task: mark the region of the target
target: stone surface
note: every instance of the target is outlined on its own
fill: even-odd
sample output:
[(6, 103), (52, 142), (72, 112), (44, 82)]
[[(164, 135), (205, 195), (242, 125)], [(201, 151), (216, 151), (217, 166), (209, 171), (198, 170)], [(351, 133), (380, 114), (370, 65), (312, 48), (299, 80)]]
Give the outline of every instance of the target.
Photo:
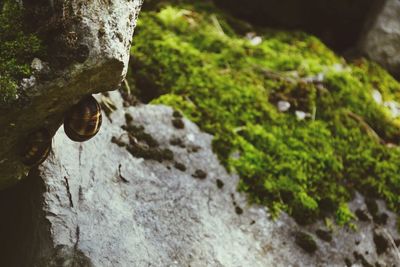
[(398, 77), (400, 77), (400, 2), (397, 0), (388, 0), (386, 1), (381, 1), (384, 2), (383, 7), (376, 9), (376, 13), (368, 23), (367, 28), (361, 39), (360, 44), (361, 50), (373, 60), (376, 61), (391, 72)]
[[(50, 68), (47, 79), (29, 77), (29, 88), (24, 89), (24, 98), (19, 103), (9, 110), (2, 110), (0, 117), (0, 174), (0, 189), (18, 181), (30, 169), (20, 163), (20, 152), (24, 146), (24, 142), (31, 133), (43, 128), (47, 128), (52, 135), (62, 123), (64, 113), (75, 103), (88, 94), (116, 89), (123, 79), (127, 70), (131, 39), (142, 0), (134, 0), (85, 1), (79, 0), (63, 1), (25, 0), (23, 4), (27, 10), (32, 12), (32, 27), (41, 34), (51, 55), (50, 60)], [(51, 10), (48, 3), (52, 3)], [(44, 13), (49, 15), (38, 15)]]
[[(183, 118), (184, 128), (179, 129), (173, 126), (173, 111), (170, 107), (146, 105), (124, 109), (116, 91), (109, 95), (118, 108), (104, 123), (98, 135), (85, 143), (75, 143), (69, 140), (61, 128), (56, 134), (52, 153), (48, 160), (36, 170), (32, 170), (26, 181), (3, 197), (0, 210), (10, 224), (0, 226), (3, 231), (12, 233), (8, 238), (3, 236), (1, 252), (13, 251), (13, 264), (0, 264), (2, 266), (130, 266), (321, 266), (345, 266), (345, 259), (359, 266), (363, 260), (373, 265), (379, 261), (391, 266), (400, 263), (396, 258), (397, 251), (391, 246), (381, 255), (377, 254), (374, 242), (374, 232), (384, 236), (383, 230), (397, 241), (399, 237), (395, 231), (395, 220), (393, 214), (386, 211), (381, 202), (377, 202), (377, 210), (386, 212), (388, 216), (386, 225), (378, 226), (371, 222), (358, 222), (359, 233), (345, 228), (334, 228), (331, 242), (318, 239), (316, 230), (327, 230), (323, 222), (302, 228), (284, 213), (277, 221), (271, 220), (265, 208), (248, 204), (244, 195), (236, 191), (238, 177), (227, 173), (211, 150), (212, 136), (201, 132), (196, 125)], [(155, 160), (132, 156), (125, 147), (130, 138), (136, 148), (159, 149), (170, 149), (173, 153), (173, 160)], [(316, 241), (317, 249), (311, 255), (296, 245), (296, 234), (300, 231), (309, 235)], [(120, 126), (125, 125), (126, 112), (136, 127), (143, 126), (147, 137), (139, 136), (133, 138)], [(352, 210), (366, 209), (363, 198), (359, 194), (351, 204)], [(184, 165), (185, 169), (176, 167), (177, 163)], [(146, 147), (143, 140), (147, 140), (151, 146)], [(7, 259), (6, 255), (0, 255), (1, 260)], [(197, 178), (201, 171), (203, 179)]]

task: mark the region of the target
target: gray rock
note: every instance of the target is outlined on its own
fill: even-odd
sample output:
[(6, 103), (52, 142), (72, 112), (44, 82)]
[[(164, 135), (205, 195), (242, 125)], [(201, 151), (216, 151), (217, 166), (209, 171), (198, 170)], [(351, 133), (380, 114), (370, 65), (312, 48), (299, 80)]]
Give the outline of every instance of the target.
[(388, 0), (386, 1), (382, 1), (383, 5), (382, 7), (376, 9), (376, 13), (369, 22), (366, 30), (361, 39), (360, 44), (361, 50), (373, 60), (379, 63), (396, 76), (400, 76), (400, 2), (397, 0)]
[[(377, 255), (373, 237), (375, 228), (383, 229), (397, 240), (395, 216), (389, 212), (378, 202), (379, 209), (388, 213), (387, 225), (377, 226), (370, 222), (358, 222), (359, 231), (352, 231), (346, 228), (335, 228), (331, 242), (318, 239), (315, 233), (317, 229), (326, 229), (323, 221), (311, 226), (301, 227), (285, 214), (276, 220), (271, 220), (265, 208), (247, 203), (245, 195), (236, 191), (238, 176), (227, 173), (211, 150), (212, 136), (201, 132), (196, 125), (183, 118), (184, 129), (178, 129), (173, 126), (173, 110), (169, 107), (148, 105), (123, 109), (115, 92), (111, 96), (118, 108), (104, 123), (98, 135), (85, 143), (75, 143), (69, 140), (61, 129), (56, 133), (52, 154), (46, 162), (30, 175), (21, 193), (11, 193), (16, 198), (26, 200), (20, 216), (9, 223), (22, 222), (23, 235), (11, 242), (4, 238), (2, 243), (19, 250), (17, 266), (130, 266), (279, 266), (344, 266), (346, 257), (353, 263), (361, 264), (362, 258), (373, 265), (376, 261), (397, 264), (396, 251), (392, 246), (384, 253)], [(126, 148), (129, 139), (137, 148), (158, 149), (170, 149), (173, 153), (173, 160), (155, 160), (132, 156)], [(298, 230), (309, 234), (316, 242), (317, 250), (311, 255), (295, 244)], [(141, 125), (149, 136), (137, 135), (135, 139), (120, 127), (125, 124), (125, 113), (129, 113), (138, 133)], [(352, 209), (365, 208), (364, 199), (359, 195), (351, 204)], [(15, 233), (21, 232), (3, 224), (0, 228)], [(200, 171), (204, 172), (203, 179), (195, 178)], [(152, 140), (152, 145), (144, 146), (144, 140)], [(185, 166), (185, 170), (175, 167), (177, 162)], [(6, 201), (3, 207), (9, 207)], [(3, 215), (5, 208), (0, 208)]]
[[(52, 16), (43, 20), (39, 19), (38, 31), (51, 34), (48, 45), (57, 69), (52, 68), (51, 79), (39, 81), (34, 77), (25, 80), (24, 84), (29, 88), (24, 88), (24, 97), (19, 100), (19, 104), (1, 112), (0, 117), (0, 174), (0, 189), (15, 183), (30, 169), (20, 162), (20, 152), (25, 145), (25, 140), (34, 132), (44, 127), (53, 135), (62, 122), (66, 110), (83, 97), (88, 94), (116, 89), (124, 78), (128, 66), (130, 43), (142, 0), (134, 0), (85, 1), (77, 0), (70, 1), (55, 1)], [(48, 1), (31, 1), (22, 1), (28, 11), (43, 10), (48, 5)], [(55, 29), (48, 27), (60, 27)], [(62, 60), (66, 64), (61, 64)]]

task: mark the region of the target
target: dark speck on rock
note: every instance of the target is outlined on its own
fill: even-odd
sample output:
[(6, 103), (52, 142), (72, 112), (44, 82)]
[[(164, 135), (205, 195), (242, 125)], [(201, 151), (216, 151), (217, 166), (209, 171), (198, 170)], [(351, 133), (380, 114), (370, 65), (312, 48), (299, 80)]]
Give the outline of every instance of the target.
[(161, 152), (164, 160), (173, 160), (174, 156), (172, 151), (169, 149), (162, 149)]
[(332, 235), (330, 231), (322, 230), (323, 229), (319, 229), (317, 230), (316, 231), (316, 235), (322, 240), (327, 242), (331, 242), (332, 240)]
[(400, 247), (400, 239), (396, 239), (395, 242), (396, 246), (399, 247)]
[(131, 114), (127, 113), (126, 112), (125, 117), (126, 123), (129, 124), (133, 121), (133, 118)]
[[(129, 126), (124, 125), (120, 127), (122, 128), (122, 129), (127, 131), (131, 134), (129, 135), (134, 137), (134, 139), (131, 138), (134, 144), (137, 141), (135, 140), (145, 142), (148, 146), (154, 148), (159, 146), (159, 145), (158, 141), (153, 138), (150, 134), (146, 133), (143, 126), (127, 125)], [(133, 146), (132, 142), (131, 143)]]
[(350, 259), (349, 258), (345, 258), (344, 260), (347, 267), (351, 267), (352, 265), (352, 263)]
[(217, 179), (216, 182), (218, 188), (221, 189), (223, 188), (224, 184), (220, 179)]
[(355, 212), (356, 215), (360, 221), (369, 221), (370, 219), (366, 211), (365, 210), (357, 209)]
[(170, 141), (170, 144), (174, 146), (178, 146), (182, 148), (185, 148), (185, 145), (182, 139), (180, 138), (174, 137), (176, 138), (172, 138)]
[(317, 249), (317, 245), (314, 239), (310, 234), (303, 232), (300, 231), (295, 233), (295, 243), (308, 253), (313, 254)]
[(360, 243), (359, 239), (358, 241), (357, 239), (355, 242), (355, 246), (356, 244), (358, 246)]
[(387, 214), (388, 213), (383, 212), (379, 214), (374, 217), (374, 222), (381, 225), (386, 225), (387, 223), (387, 221), (389, 217)]
[(111, 142), (116, 144), (120, 147), (122, 147), (126, 146), (126, 144), (120, 140), (118, 139), (114, 136), (111, 138)]
[(87, 45), (82, 45), (84, 44), (80, 45), (79, 46), (76, 50), (75, 57), (78, 62), (81, 63), (85, 62), (89, 55), (89, 49)]
[(238, 206), (236, 206), (235, 209), (236, 214), (240, 215), (243, 214), (243, 209)]
[(360, 260), (362, 265), (362, 266), (367, 267), (373, 267), (373, 265), (368, 262), (363, 255), (359, 254), (358, 252), (354, 251), (353, 253), (354, 257), (356, 260)]
[(195, 178), (201, 179), (202, 180), (206, 178), (207, 177), (207, 173), (202, 170), (198, 169), (197, 169), (193, 175), (191, 175)]
[(389, 247), (389, 242), (384, 236), (380, 234), (375, 232), (373, 238), (376, 247), (376, 251), (378, 255), (380, 255), (385, 252), (386, 252)]
[(176, 118), (182, 118), (183, 117), (181, 113), (179, 111), (175, 110), (174, 112), (173, 110), (173, 117)]
[(178, 129), (184, 129), (185, 126), (183, 120), (179, 118), (175, 118), (177, 119), (173, 119), (172, 122), (173, 126)]
[(175, 162), (174, 167), (179, 170), (182, 171), (186, 171), (186, 166), (184, 164), (177, 162)]
[(374, 218), (375, 216), (378, 212), (378, 206), (376, 202), (376, 200), (372, 199), (366, 199), (365, 203), (366, 203), (368, 210), (371, 214)]
[(198, 153), (197, 152), (202, 148), (200, 146), (194, 145), (195, 146), (191, 146), (188, 150), (188, 152)]

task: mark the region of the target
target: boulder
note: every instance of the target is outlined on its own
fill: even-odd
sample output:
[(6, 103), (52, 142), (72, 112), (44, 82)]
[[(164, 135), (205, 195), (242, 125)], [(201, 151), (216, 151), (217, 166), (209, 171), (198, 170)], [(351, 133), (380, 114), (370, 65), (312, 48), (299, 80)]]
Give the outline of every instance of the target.
[(379, 63), (397, 77), (400, 77), (400, 2), (396, 0), (388, 0), (383, 3), (382, 7), (376, 9), (375, 14), (368, 22), (364, 33), (359, 44), (362, 51), (371, 59)]
[[(24, 148), (26, 139), (39, 129), (45, 128), (53, 135), (62, 122), (64, 114), (70, 107), (84, 96), (89, 94), (116, 89), (123, 79), (127, 70), (132, 36), (142, 0), (125, 1), (121, 0), (99, 1), (84, 1), (76, 0), (68, 1), (26, 0), (21, 2), (29, 14), (27, 19), (31, 21), (32, 31), (38, 32), (46, 44), (50, 61), (45, 75), (40, 74), (24, 79), (22, 85), (30, 88), (22, 88), (25, 97), (12, 107), (2, 111), (0, 115), (0, 173), (0, 189), (15, 183), (26, 174), (30, 167), (21, 163), (21, 152)], [(39, 65), (40, 59), (34, 59), (32, 66), (36, 69)]]
[[(359, 231), (351, 231), (347, 228), (337, 228), (331, 234), (322, 221), (312, 226), (300, 227), (285, 213), (273, 221), (265, 207), (248, 204), (245, 195), (237, 192), (238, 177), (227, 172), (220, 164), (211, 147), (212, 136), (200, 131), (197, 126), (168, 107), (148, 105), (124, 108), (116, 91), (109, 95), (119, 109), (104, 119), (104, 124), (96, 137), (84, 143), (75, 143), (69, 140), (61, 128), (55, 136), (53, 150), (48, 160), (37, 169), (33, 170), (23, 183), (1, 194), (0, 210), (5, 219), (0, 224), (2, 239), (0, 261), (0, 266), (139, 266), (344, 266), (346, 259), (353, 263), (364, 261), (372, 264), (378, 261), (396, 264), (395, 249), (389, 245), (386, 253), (378, 255), (374, 241), (374, 225), (370, 222), (357, 223)], [(385, 239), (388, 234), (398, 239), (395, 229), (395, 215), (385, 210), (388, 214)], [(351, 204), (352, 209), (367, 209), (360, 195)], [(299, 232), (314, 244), (311, 254), (306, 242), (299, 242)], [(330, 238), (317, 238), (323, 230)], [(383, 210), (382, 203), (378, 201), (377, 209)]]

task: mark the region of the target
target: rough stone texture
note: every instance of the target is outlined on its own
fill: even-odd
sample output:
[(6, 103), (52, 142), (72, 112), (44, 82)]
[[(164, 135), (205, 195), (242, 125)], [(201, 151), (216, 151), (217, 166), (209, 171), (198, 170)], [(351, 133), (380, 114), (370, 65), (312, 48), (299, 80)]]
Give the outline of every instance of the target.
[[(373, 239), (373, 231), (386, 231), (395, 239), (399, 238), (395, 230), (395, 217), (389, 211), (386, 226), (379, 226), (368, 221), (358, 223), (359, 232), (353, 232), (346, 228), (335, 228), (332, 241), (328, 242), (316, 238), (315, 229), (326, 229), (322, 222), (306, 227), (300, 227), (284, 213), (277, 221), (271, 221), (265, 208), (247, 204), (245, 196), (235, 191), (239, 177), (227, 173), (211, 150), (212, 136), (199, 131), (198, 126), (183, 118), (185, 127), (179, 130), (172, 125), (173, 110), (167, 107), (147, 105), (125, 109), (118, 103), (118, 110), (110, 115), (111, 123), (106, 117), (98, 136), (82, 144), (71, 142), (60, 128), (55, 137), (53, 153), (38, 170), (33, 170), (19, 192), (10, 192), (13, 198), (3, 197), (6, 201), (0, 210), (10, 221), (10, 225), (0, 227), (12, 233), (24, 233), (19, 236), (10, 235), (14, 242), (2, 237), (2, 244), (15, 254), (14, 264), (0, 266), (53, 266), (140, 266), (297, 266), (345, 266), (345, 258), (359, 267), (363, 260), (373, 265), (379, 261), (382, 267), (400, 263), (400, 259), (396, 259), (396, 250), (390, 245), (386, 252), (378, 256)], [(121, 127), (125, 122), (125, 112), (131, 114), (135, 125), (141, 125), (159, 144), (160, 148), (170, 148), (174, 154), (174, 160), (159, 161), (134, 157), (124, 148), (110, 141), (114, 136), (124, 144), (129, 136)], [(314, 254), (308, 254), (295, 244), (296, 231), (309, 232), (316, 242), (318, 248)], [(366, 209), (362, 197), (358, 195), (351, 205), (352, 209)], [(10, 216), (10, 203), (21, 211), (21, 215)], [(199, 169), (206, 173), (205, 180), (192, 177)], [(185, 171), (174, 168), (175, 162), (185, 164)], [(177, 145), (171, 145), (171, 140), (179, 138), (184, 141)], [(120, 104), (116, 91), (110, 97)], [(22, 205), (12, 202), (14, 198), (25, 201)], [(378, 209), (384, 212), (384, 208), (379, 201)]]
[(396, 0), (386, 0), (381, 8), (376, 9), (376, 13), (368, 23), (367, 28), (360, 42), (361, 50), (373, 60), (375, 60), (395, 75), (400, 77), (400, 1)]
[(125, 76), (128, 64), (130, 43), (142, 0), (128, 0), (88, 1), (78, 0), (62, 1), (26, 0), (22, 2), (29, 11), (41, 10), (52, 3), (52, 15), (46, 20), (36, 19), (38, 30), (43, 35), (53, 59), (51, 73), (51, 79), (39, 81), (33, 87), (24, 89), (25, 97), (22, 104), (16, 106), (9, 110), (2, 110), (0, 117), (0, 174), (0, 189), (18, 181), (29, 168), (20, 163), (20, 152), (27, 137), (33, 132), (41, 128), (47, 128), (52, 135), (60, 125), (66, 110), (83, 97), (88, 94), (116, 89)]

